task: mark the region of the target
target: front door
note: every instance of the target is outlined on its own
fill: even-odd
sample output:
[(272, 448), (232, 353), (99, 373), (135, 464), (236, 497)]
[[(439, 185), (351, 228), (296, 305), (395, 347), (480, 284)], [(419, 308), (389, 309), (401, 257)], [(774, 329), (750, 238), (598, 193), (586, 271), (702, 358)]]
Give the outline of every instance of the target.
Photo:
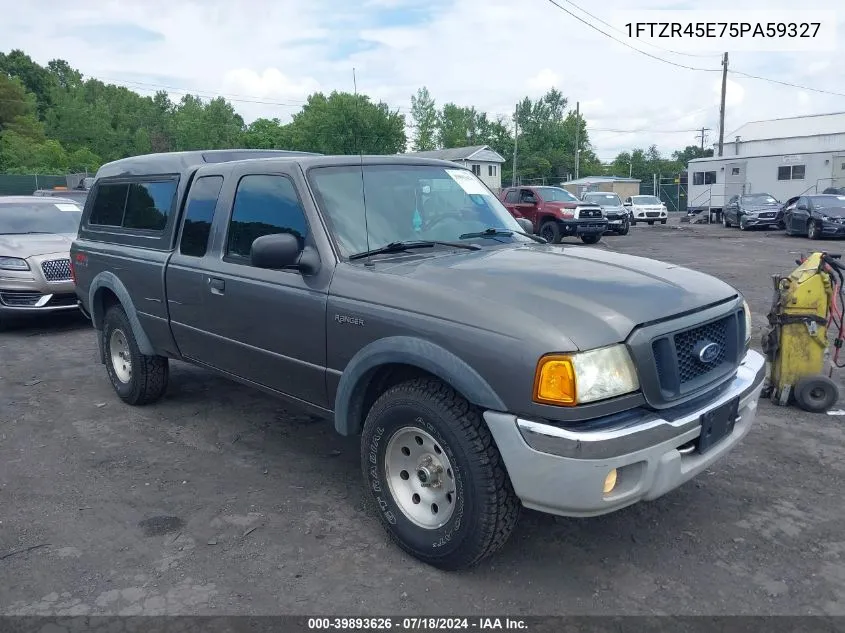
[(519, 189), (519, 201), (517, 208), (520, 214), (524, 217), (529, 219), (533, 224), (536, 230), (539, 226), (537, 214), (539, 201), (533, 191), (529, 189)]
[(839, 188), (845, 187), (845, 155), (838, 155), (833, 158), (833, 170), (832, 177), (833, 181), (831, 186)]
[(746, 162), (738, 162), (730, 163), (725, 166), (725, 190), (724, 195), (726, 200), (730, 199), (734, 196), (740, 196), (745, 193), (746, 173)]
[(250, 259), (252, 242), (260, 236), (285, 232), (297, 236), (302, 246), (313, 245), (311, 226), (296, 187), (294, 177), (278, 167), (246, 166), (234, 168), (227, 187), (226, 208), (219, 211), (214, 226), (214, 254), (203, 263), (203, 314), (197, 326), (207, 334), (208, 345), (192, 350), (195, 360), (239, 377), (318, 406), (327, 407), (325, 374), (327, 290), (331, 272), (326, 266), (314, 276), (305, 276), (298, 270), (271, 270), (252, 267)]
[(809, 216), (809, 200), (805, 197), (801, 197), (796, 202), (791, 211), (791, 229), (793, 232), (802, 233), (806, 232), (807, 228), (807, 223)]

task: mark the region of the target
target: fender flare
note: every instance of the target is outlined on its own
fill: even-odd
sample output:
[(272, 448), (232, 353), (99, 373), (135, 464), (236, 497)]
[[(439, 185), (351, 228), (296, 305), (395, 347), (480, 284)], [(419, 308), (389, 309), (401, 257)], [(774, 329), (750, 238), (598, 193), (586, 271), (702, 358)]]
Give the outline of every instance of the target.
[(128, 292), (124, 285), (117, 276), (110, 272), (104, 271), (95, 276), (89, 288), (89, 303), (92, 322), (96, 330), (102, 330), (103, 319), (105, 315), (101, 311), (99, 302), (95, 300), (98, 292), (102, 289), (108, 289), (116, 295), (127, 316), (133, 331), (134, 337), (142, 354), (148, 356), (156, 355), (152, 345), (141, 324), (136, 310)]
[(336, 431), (343, 436), (356, 435), (361, 432), (360, 407), (367, 387), (375, 371), (384, 365), (399, 364), (414, 366), (436, 376), (450, 385), (475, 405), (488, 409), (504, 411), (507, 407), (489, 384), (471, 367), (457, 356), (438, 345), (422, 339), (404, 336), (395, 336), (377, 340), (358, 351), (348, 363), (340, 378), (336, 395), (334, 416)]

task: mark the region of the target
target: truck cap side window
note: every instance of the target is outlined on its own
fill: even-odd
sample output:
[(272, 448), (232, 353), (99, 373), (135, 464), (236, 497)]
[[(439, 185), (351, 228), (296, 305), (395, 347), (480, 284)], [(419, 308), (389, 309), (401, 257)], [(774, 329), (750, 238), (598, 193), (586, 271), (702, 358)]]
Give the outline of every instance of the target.
[(297, 237), (302, 249), (308, 234), (308, 224), (293, 184), (287, 177), (276, 175), (247, 175), (242, 178), (238, 185), (228, 230), (226, 255), (233, 258), (238, 263), (248, 263), (253, 241), (261, 236), (282, 233), (290, 233)]
[(173, 207), (178, 183), (176, 179), (142, 182), (100, 183), (97, 187), (89, 224), (138, 230), (162, 231), (166, 226), (168, 218)]
[(197, 179), (191, 187), (190, 194), (186, 207), (184, 223), (180, 244), (180, 254), (195, 257), (203, 257), (206, 253), (214, 214), (223, 182), (223, 176), (205, 176)]

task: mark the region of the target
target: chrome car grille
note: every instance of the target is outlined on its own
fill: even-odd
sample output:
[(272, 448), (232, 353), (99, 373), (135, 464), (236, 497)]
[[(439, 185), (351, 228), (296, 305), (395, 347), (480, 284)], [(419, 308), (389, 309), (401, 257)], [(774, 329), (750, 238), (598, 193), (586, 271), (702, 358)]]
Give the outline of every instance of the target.
[(599, 209), (580, 209), (578, 215), (579, 218), (583, 218), (587, 219), (592, 218), (598, 218), (602, 217), (602, 211)]
[(766, 219), (773, 218), (776, 216), (776, 212), (766, 212), (764, 213), (759, 213), (757, 217)]
[(41, 266), (45, 279), (50, 282), (67, 281), (72, 279), (70, 264), (70, 260), (67, 258), (52, 260), (42, 262)]

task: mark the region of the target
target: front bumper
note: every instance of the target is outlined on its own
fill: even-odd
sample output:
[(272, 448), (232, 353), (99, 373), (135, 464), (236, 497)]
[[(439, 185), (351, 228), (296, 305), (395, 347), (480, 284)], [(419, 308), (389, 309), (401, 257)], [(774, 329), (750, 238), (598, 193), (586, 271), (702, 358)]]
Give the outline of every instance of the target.
[[(732, 380), (716, 390), (705, 404), (687, 405), (657, 413), (644, 413), (640, 419), (597, 430), (576, 431), (520, 418), (511, 414), (489, 411), (483, 414), (499, 449), (515, 490), (525, 507), (555, 515), (581, 517), (603, 515), (644, 500), (653, 500), (680, 486), (724, 456), (748, 433), (755, 417), (765, 372), (765, 361), (762, 355), (752, 350), (748, 352)], [(703, 454), (695, 451), (695, 441), (701, 432), (701, 416), (735, 399), (739, 398), (738, 417), (732, 432)], [(603, 492), (604, 480), (612, 469), (617, 469), (617, 485), (609, 494)]]
[(566, 236), (574, 236), (602, 234), (608, 229), (608, 223), (606, 219), (602, 218), (588, 218), (590, 219), (568, 220), (559, 221), (561, 235)]
[(840, 237), (845, 236), (845, 224), (841, 224), (837, 222), (823, 221), (822, 224), (822, 235), (829, 237)]
[[(67, 272), (55, 268), (53, 263), (68, 260), (68, 253), (55, 253), (31, 257), (26, 260), (30, 268), (25, 271), (0, 270), (0, 316), (9, 317), (22, 317), (77, 309), (77, 299), (72, 279), (65, 278)], [(48, 271), (52, 273), (49, 279), (47, 275)]]
[(646, 210), (634, 209), (632, 213), (635, 221), (639, 222), (642, 221), (656, 221), (668, 219), (668, 212), (660, 210)]
[(744, 225), (748, 227), (771, 226), (777, 225), (778, 221), (776, 215), (772, 217), (761, 217), (753, 215), (746, 215), (741, 218)]

